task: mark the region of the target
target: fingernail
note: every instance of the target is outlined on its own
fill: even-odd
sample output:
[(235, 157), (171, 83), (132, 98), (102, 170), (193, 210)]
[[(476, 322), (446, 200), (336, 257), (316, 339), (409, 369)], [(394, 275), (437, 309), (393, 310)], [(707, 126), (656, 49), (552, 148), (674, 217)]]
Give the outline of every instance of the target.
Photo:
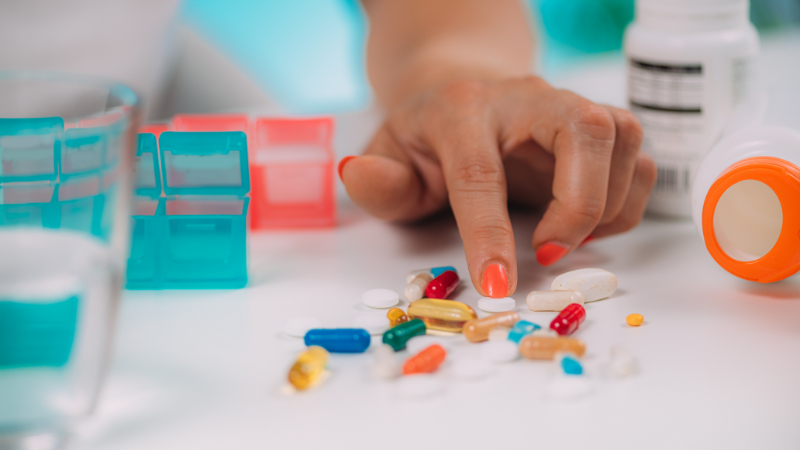
[(593, 235), (589, 235), (581, 242), (580, 246), (582, 246), (586, 244), (595, 239)]
[(501, 264), (490, 264), (485, 270), (483, 275), (482, 288), (486, 295), (493, 298), (502, 298), (507, 296), (509, 288), (508, 285), (508, 277), (506, 269)]
[(543, 245), (537, 250), (536, 255), (537, 260), (541, 265), (546, 266), (551, 265), (559, 260), (568, 252), (569, 248), (559, 244), (550, 242)]
[(338, 167), (338, 173), (340, 178), (343, 182), (342, 175), (343, 169), (345, 165), (345, 164), (353, 159), (357, 158), (358, 157), (354, 155), (350, 155), (345, 157), (339, 162)]

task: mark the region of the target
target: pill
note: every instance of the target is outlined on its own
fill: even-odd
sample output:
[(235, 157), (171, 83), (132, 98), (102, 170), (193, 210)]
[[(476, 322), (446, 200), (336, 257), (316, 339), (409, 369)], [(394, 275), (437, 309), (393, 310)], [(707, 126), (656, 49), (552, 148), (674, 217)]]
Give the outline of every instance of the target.
[(382, 309), (394, 306), (399, 302), (399, 295), (394, 291), (387, 289), (373, 289), (367, 291), (362, 294), (362, 300), (364, 304), (372, 308)]
[(434, 279), (446, 271), (452, 271), (457, 275), (459, 274), (458, 273), (456, 269), (452, 266), (443, 266), (439, 267), (435, 267), (430, 269), (430, 272)]
[(610, 355), (609, 370), (610, 368), (611, 375), (618, 377), (625, 377), (631, 375), (635, 369), (635, 359), (628, 349), (621, 345), (616, 345), (611, 348)]
[(585, 344), (577, 339), (560, 337), (533, 336), (529, 336), (522, 339), (520, 343), (520, 352), (526, 359), (537, 359), (552, 360), (558, 352), (570, 352), (580, 357), (585, 353)]
[(319, 328), (322, 326), (321, 321), (315, 318), (303, 317), (299, 318), (295, 318), (288, 321), (284, 327), (284, 332), (291, 336), (303, 338), (310, 329)]
[(432, 374), (416, 374), (403, 377), (397, 384), (398, 393), (401, 397), (409, 399), (426, 399), (441, 393), (444, 389), (444, 384), (442, 379)]
[[(408, 284), (417, 276), (424, 273), (431, 274), (431, 269), (429, 268), (427, 269), (423, 269), (413, 270), (408, 273), (406, 277), (406, 284)], [(434, 277), (432, 276), (432, 278), (436, 278)]]
[(562, 274), (555, 278), (551, 286), (551, 290), (576, 290), (582, 293), (586, 302), (594, 301), (606, 298), (610, 296), (616, 291), (618, 283), (616, 276), (612, 273), (599, 268), (589, 268), (572, 271)]
[(585, 320), (586, 314), (584, 307), (578, 304), (570, 304), (560, 312), (550, 324), (550, 328), (562, 336), (569, 335), (575, 332), (581, 323)]
[(380, 344), (375, 348), (374, 353), (375, 359), (373, 367), (373, 372), (378, 378), (388, 379), (395, 378), (401, 374), (401, 366), (396, 357), (394, 349), (390, 346), (386, 344)]
[(436, 371), (445, 359), (446, 355), (446, 350), (437, 344), (433, 344), (413, 356), (406, 361), (403, 367), (403, 375), (410, 375), (422, 373), (430, 373)]
[(304, 390), (314, 386), (321, 381), (328, 359), (328, 353), (324, 348), (317, 346), (310, 346), (303, 352), (298, 357), (296, 361), (290, 369), (288, 376), (289, 383), (299, 390)]
[(482, 310), (488, 312), (501, 312), (510, 311), (514, 309), (516, 305), (514, 299), (509, 297), (501, 298), (482, 297), (478, 302), (478, 307)]
[(528, 321), (521, 320), (514, 325), (509, 332), (507, 338), (517, 344), (526, 336), (532, 333), (541, 328), (539, 325)]
[(408, 308), (407, 314), (410, 319), (419, 319), (423, 321), (428, 329), (460, 333), (466, 321), (477, 318), (475, 311), (466, 304), (456, 301), (426, 298), (428, 299), (422, 299), (410, 304)]
[(586, 396), (590, 394), (594, 391), (594, 384), (590, 378), (582, 376), (558, 376), (548, 384), (547, 395), (554, 400), (575, 400)]
[(562, 353), (559, 358), (557, 358), (560, 367), (564, 374), (571, 375), (583, 375), (583, 369), (582, 365), (579, 360), (575, 356), (568, 354)]
[(488, 341), (480, 346), (481, 353), (481, 357), (491, 362), (500, 363), (511, 362), (518, 358), (519, 354), (519, 350), (516, 344), (508, 340)]
[(391, 328), (383, 334), (382, 342), (391, 346), (396, 351), (402, 350), (405, 347), (408, 340), (415, 336), (426, 334), (426, 324), (421, 320), (418, 319), (409, 321)]
[(631, 314), (626, 317), (626, 321), (628, 325), (635, 327), (641, 326), (644, 321), (644, 319), (642, 315), (638, 314)]
[(367, 350), (370, 344), (371, 340), (370, 334), (364, 329), (350, 328), (339, 328), (337, 329), (313, 329), (308, 331), (304, 338), (305, 345), (310, 346), (319, 346), (331, 353), (361, 353)]
[(510, 329), (505, 327), (495, 327), (490, 331), (487, 339), (491, 341), (496, 340), (507, 340)]
[(484, 359), (471, 357), (471, 358), (456, 359), (451, 366), (451, 370), (454, 376), (460, 379), (471, 380), (475, 380), (484, 378), (492, 373), (493, 369), (491, 363)]
[(527, 295), (526, 302), (529, 309), (533, 311), (562, 311), (568, 305), (574, 303), (583, 305), (585, 301), (583, 294), (579, 291), (573, 290), (553, 290), (549, 291), (532, 291)]
[(398, 308), (391, 308), (387, 313), (387, 317), (389, 320), (389, 324), (391, 328), (398, 325), (409, 321), (409, 320), (406, 314), (402, 309)]
[(540, 328), (542, 329), (537, 329), (532, 332), (531, 335), (532, 336), (553, 337), (555, 337), (553, 338), (559, 337), (558, 333), (549, 328)]
[(408, 283), (404, 290), (404, 297), (409, 302), (413, 302), (422, 298), (428, 285), (434, 278), (430, 273), (421, 273), (412, 279), (410, 283)]
[(356, 328), (361, 328), (366, 330), (370, 335), (382, 334), (389, 328), (390, 324), (388, 319), (379, 313), (365, 313), (356, 316), (353, 320), (353, 326)]
[(430, 346), (435, 344), (440, 346), (446, 350), (449, 350), (450, 344), (447, 339), (441, 336), (429, 335), (420, 335), (412, 338), (406, 342), (406, 350), (413, 355)]
[(445, 271), (428, 283), (425, 293), (428, 298), (437, 299), (445, 299), (453, 293), (459, 284), (459, 279), (457, 274), (452, 271)]
[(479, 342), (487, 340), (490, 332), (494, 329), (499, 327), (508, 329), (521, 319), (519, 315), (516, 311), (509, 311), (496, 314), (483, 318), (470, 320), (465, 323), (462, 329), (464, 336), (471, 342)]

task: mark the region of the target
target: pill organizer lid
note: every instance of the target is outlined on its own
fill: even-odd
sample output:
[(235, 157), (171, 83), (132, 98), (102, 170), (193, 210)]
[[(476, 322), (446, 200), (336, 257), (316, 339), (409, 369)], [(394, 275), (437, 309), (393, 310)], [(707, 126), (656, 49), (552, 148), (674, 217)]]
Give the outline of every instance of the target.
[(246, 134), (242, 132), (163, 132), (159, 138), (159, 145), (161, 152), (161, 165), (165, 195), (246, 195), (250, 189)]
[[(44, 118), (8, 118), (0, 119), (0, 158), (4, 162), (0, 168), (0, 182), (13, 181), (26, 181), (49, 180), (55, 179), (57, 175), (57, 168), (58, 154), (60, 147), (60, 137), (64, 130), (64, 120), (59, 117), (46, 117)], [(26, 148), (13, 148), (18, 146), (22, 147), (37, 144), (33, 142), (24, 143), (24, 140), (37, 139), (36, 136), (40, 136), (44, 140), (39, 144), (44, 144), (48, 138), (53, 140), (52, 148), (47, 149), (40, 147), (34, 151), (30, 151)]]
[(155, 135), (151, 133), (139, 133), (138, 138), (136, 175), (135, 180), (136, 194), (142, 196), (155, 197), (159, 197), (161, 193), (161, 177), (158, 168), (158, 156), (157, 140)]

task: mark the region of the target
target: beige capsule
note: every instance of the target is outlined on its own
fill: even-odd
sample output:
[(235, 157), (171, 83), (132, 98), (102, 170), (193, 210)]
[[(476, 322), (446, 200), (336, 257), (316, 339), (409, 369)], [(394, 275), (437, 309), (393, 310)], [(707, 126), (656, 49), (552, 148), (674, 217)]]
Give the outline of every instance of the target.
[(517, 322), (521, 319), (518, 313), (514, 311), (509, 311), (495, 314), (481, 319), (475, 319), (467, 321), (464, 325), (462, 331), (466, 338), (471, 342), (481, 342), (487, 340), (492, 329), (499, 327), (511, 328)]
[(569, 352), (573, 353), (579, 357), (583, 356), (585, 352), (585, 344), (581, 341), (573, 338), (538, 336), (528, 336), (521, 341), (519, 349), (521, 354), (527, 359), (552, 360), (557, 352)]
[(430, 273), (425, 272), (417, 274), (407, 285), (404, 290), (404, 297), (409, 302), (413, 302), (423, 298), (428, 284), (433, 280), (433, 276)]
[(477, 318), (477, 315), (471, 307), (458, 301), (426, 298), (411, 303), (407, 310), (407, 314), (410, 319), (419, 319), (423, 321), (428, 329), (458, 333), (462, 332), (464, 323), (470, 320)]
[(574, 290), (553, 290), (549, 291), (533, 291), (528, 294), (526, 300), (527, 305), (531, 311), (561, 311), (570, 304), (575, 303), (582, 305), (585, 303), (585, 297), (580, 291)]

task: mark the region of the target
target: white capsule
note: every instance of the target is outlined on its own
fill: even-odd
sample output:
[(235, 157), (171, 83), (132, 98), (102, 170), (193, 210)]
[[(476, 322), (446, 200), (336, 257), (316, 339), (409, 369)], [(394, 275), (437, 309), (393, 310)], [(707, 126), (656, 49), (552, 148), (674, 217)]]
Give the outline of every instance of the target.
[(389, 289), (374, 289), (366, 291), (362, 295), (362, 300), (365, 305), (374, 308), (383, 309), (392, 307), (399, 303), (399, 294)]
[(309, 330), (322, 327), (321, 321), (315, 318), (303, 317), (291, 319), (284, 325), (284, 331), (290, 336), (302, 338)]
[(404, 297), (409, 302), (413, 302), (419, 300), (424, 296), (428, 283), (434, 278), (430, 273), (420, 273), (412, 279), (404, 289)]
[(455, 360), (452, 364), (452, 372), (454, 376), (460, 379), (471, 380), (481, 379), (489, 375), (493, 372), (493, 368), (489, 362), (483, 359), (475, 358), (464, 358)]
[(428, 269), (424, 269), (414, 270), (408, 273), (406, 277), (406, 284), (408, 284), (417, 276), (421, 274), (426, 273), (432, 276), (431, 273), (431, 268), (426, 268)]
[(387, 379), (395, 378), (399, 376), (401, 372), (401, 366), (397, 359), (394, 349), (390, 346), (386, 344), (381, 344), (374, 349), (375, 361), (373, 367), (373, 372), (377, 377)]
[(635, 360), (632, 354), (622, 345), (616, 345), (611, 348), (610, 356), (609, 368), (611, 375), (622, 378), (631, 375), (635, 368)]
[(617, 278), (614, 274), (605, 270), (597, 268), (586, 268), (565, 273), (555, 278), (551, 286), (551, 290), (576, 290), (581, 292), (584, 296), (585, 302), (589, 302), (606, 298), (610, 296), (616, 291), (618, 284)]
[(369, 334), (373, 335), (382, 334), (389, 329), (390, 326), (389, 319), (385, 316), (379, 313), (362, 313), (353, 318), (353, 327), (365, 329)]
[(531, 334), (531, 336), (552, 337), (556, 338), (559, 337), (558, 333), (555, 331), (549, 328), (541, 328), (534, 330)]
[(407, 341), (406, 348), (410, 355), (415, 355), (426, 348), (434, 344), (438, 344), (446, 350), (449, 350), (450, 344), (447, 339), (440, 336), (430, 335), (419, 335), (421, 336), (416, 336)]
[(439, 393), (444, 389), (444, 385), (442, 379), (432, 374), (415, 374), (404, 376), (400, 379), (398, 385), (398, 392), (402, 397), (412, 399), (426, 399)]
[(504, 298), (498, 298), (482, 297), (478, 302), (478, 308), (484, 311), (489, 312), (504, 312), (513, 310), (515, 307), (515, 302), (513, 298), (506, 297)]
[(527, 295), (526, 302), (530, 310), (535, 311), (561, 311), (570, 304), (575, 303), (582, 305), (586, 302), (583, 295), (580, 291), (572, 290), (552, 290), (550, 291), (532, 291)]
[(496, 327), (491, 329), (488, 335), (488, 340), (490, 341), (503, 340), (507, 340), (509, 335), (510, 329), (505, 327)]
[(481, 344), (481, 356), (486, 360), (497, 363), (511, 362), (517, 359), (519, 355), (519, 351), (517, 346), (514, 342), (507, 340), (496, 340)]

